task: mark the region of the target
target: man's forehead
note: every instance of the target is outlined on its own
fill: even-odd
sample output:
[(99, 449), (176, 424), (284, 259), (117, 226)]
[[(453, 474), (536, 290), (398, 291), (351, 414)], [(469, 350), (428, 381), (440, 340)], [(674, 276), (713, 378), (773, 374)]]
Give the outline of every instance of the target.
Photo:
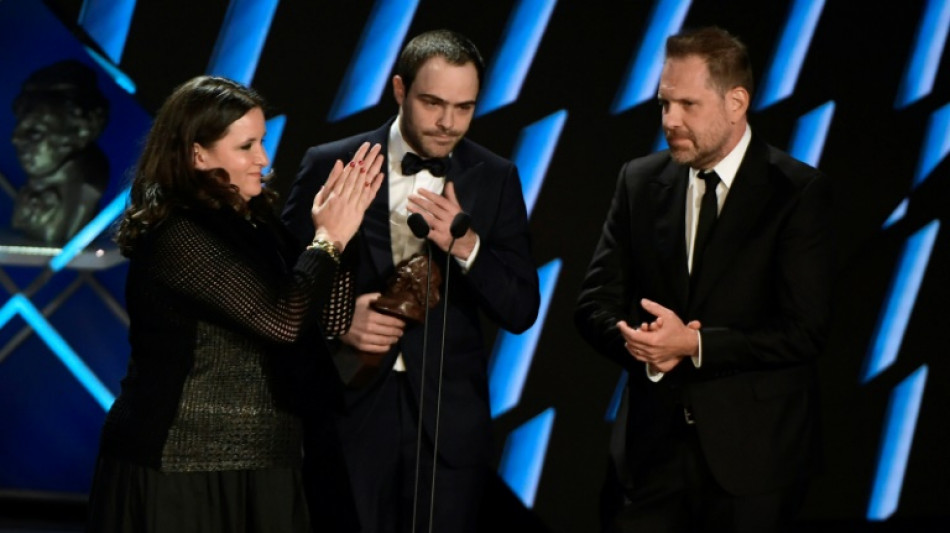
[(707, 65), (704, 60), (696, 56), (689, 56), (689, 58), (671, 58), (666, 60), (660, 79), (658, 91), (688, 90), (706, 89), (713, 90)]
[(457, 65), (448, 64), (443, 60), (437, 64), (430, 64), (431, 58), (418, 72), (410, 90), (417, 95), (434, 98), (455, 104), (473, 102), (477, 97), (479, 88), (477, 74), (473, 64)]

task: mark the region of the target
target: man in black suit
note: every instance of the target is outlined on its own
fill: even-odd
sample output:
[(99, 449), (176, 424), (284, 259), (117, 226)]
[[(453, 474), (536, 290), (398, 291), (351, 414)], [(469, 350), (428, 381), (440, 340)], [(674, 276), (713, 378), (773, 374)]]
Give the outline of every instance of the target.
[[(478, 50), (466, 37), (441, 29), (410, 40), (400, 55), (392, 83), (400, 114), (377, 130), (308, 149), (282, 215), (286, 224), (306, 243), (312, 236), (308, 215), (313, 197), (336, 160), (347, 157), (363, 142), (382, 143), (387, 159), (385, 183), (365, 216), (362, 227), (342, 260), (354, 273), (357, 298), (352, 326), (340, 339), (339, 359), (361, 360), (379, 368), (369, 379), (363, 371), (347, 392), (348, 413), (340, 420), (342, 440), (363, 532), (407, 532), (415, 519), (420, 528), (428, 523), (430, 497), (434, 491), (434, 531), (473, 531), (491, 460), (490, 414), (488, 401), (487, 362), (479, 311), (498, 326), (513, 332), (523, 332), (535, 322), (540, 300), (537, 272), (531, 257), (526, 211), (516, 166), (464, 137), (473, 115), (484, 65)], [(428, 342), (424, 344), (424, 328), (376, 311), (370, 305), (386, 288), (396, 264), (429, 245), (434, 261), (450, 279), (449, 289), (429, 315)], [(415, 238), (407, 225), (408, 215), (419, 212), (431, 228), (426, 239)], [(453, 243), (449, 225), (462, 210), (471, 216), (471, 228)], [(447, 317), (441, 405), (438, 398), (443, 317)], [(433, 449), (437, 443), (436, 489), (431, 492)], [(418, 429), (420, 394), (424, 394), (423, 432)], [(422, 451), (417, 472), (417, 437), (421, 435)], [(416, 482), (420, 485), (417, 508), (413, 509)], [(427, 352), (423, 370), (423, 346)]]
[(621, 488), (613, 515), (606, 517), (606, 531), (775, 531), (789, 526), (802, 500), (806, 479), (817, 463), (816, 358), (822, 350), (829, 322), (832, 273), (829, 184), (820, 172), (766, 144), (751, 132), (746, 117), (752, 91), (751, 69), (744, 44), (720, 28), (707, 28), (669, 38), (658, 93), (668, 150), (633, 160), (623, 166), (610, 210), (580, 294), (574, 319), (585, 340), (629, 372), (627, 395), (618, 425), (625, 442), (622, 455), (613, 457), (617, 486)]

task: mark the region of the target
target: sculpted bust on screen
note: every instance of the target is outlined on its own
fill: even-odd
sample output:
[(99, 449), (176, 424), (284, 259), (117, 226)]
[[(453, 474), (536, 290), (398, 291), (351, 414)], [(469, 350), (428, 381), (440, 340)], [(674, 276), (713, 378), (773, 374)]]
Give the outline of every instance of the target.
[(76, 61), (70, 60), (53, 64), (36, 71), (24, 82), (21, 91), (12, 104), (16, 122), (11, 140), (27, 179), (18, 191), (12, 215), (12, 226), (28, 237), (52, 245), (64, 243), (97, 213), (99, 200), (108, 182), (108, 160), (95, 142), (107, 123), (108, 103), (97, 87), (95, 72)]

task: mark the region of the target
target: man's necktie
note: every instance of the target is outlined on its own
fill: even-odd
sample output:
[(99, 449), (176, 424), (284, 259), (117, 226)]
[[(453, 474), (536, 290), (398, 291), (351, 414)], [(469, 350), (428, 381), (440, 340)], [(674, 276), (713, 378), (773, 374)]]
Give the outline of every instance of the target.
[(449, 158), (437, 158), (423, 159), (411, 152), (407, 152), (402, 159), (401, 166), (402, 173), (407, 176), (414, 175), (426, 168), (434, 177), (442, 177), (446, 175), (448, 170), (449, 162)]
[(693, 250), (693, 262), (691, 272), (691, 279), (696, 279), (701, 266), (705, 248), (708, 242), (718, 216), (718, 205), (716, 189), (720, 179), (714, 170), (706, 173), (701, 173), (697, 176), (705, 181), (705, 191), (701, 201), (700, 209)]

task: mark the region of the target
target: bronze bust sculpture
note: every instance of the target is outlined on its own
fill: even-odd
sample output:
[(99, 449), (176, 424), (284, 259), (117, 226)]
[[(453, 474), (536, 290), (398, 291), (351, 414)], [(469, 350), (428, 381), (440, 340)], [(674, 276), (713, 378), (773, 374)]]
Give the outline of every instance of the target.
[(50, 245), (62, 244), (71, 237), (97, 213), (99, 201), (109, 180), (108, 160), (95, 141), (107, 124), (108, 102), (97, 87), (95, 74), (90, 68), (75, 60), (67, 60), (50, 65), (34, 72), (23, 84), (21, 91), (12, 104), (17, 121), (11, 140), (15, 147), (20, 164), (28, 178), (18, 191), (13, 210), (12, 225), (28, 237)]

